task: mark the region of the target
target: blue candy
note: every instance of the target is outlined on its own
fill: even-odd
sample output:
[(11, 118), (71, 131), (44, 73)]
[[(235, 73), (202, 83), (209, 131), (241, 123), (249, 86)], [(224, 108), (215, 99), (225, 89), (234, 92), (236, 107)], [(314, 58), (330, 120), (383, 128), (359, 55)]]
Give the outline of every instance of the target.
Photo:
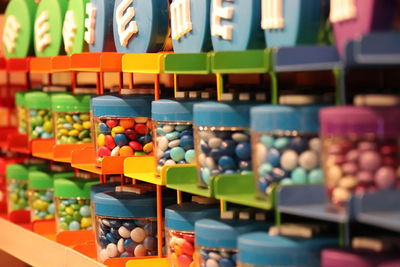
[(222, 156), (224, 155), (223, 151), (220, 149), (213, 149), (210, 151), (210, 155), (216, 163), (217, 162), (218, 162), (221, 157)]
[(173, 147), (170, 152), (170, 155), (172, 159), (176, 162), (178, 162), (184, 159), (185, 157), (185, 151), (182, 147), (176, 146), (178, 147)]
[(144, 135), (140, 137), (139, 137), (138, 141), (143, 145), (144, 145), (151, 142), (152, 140), (152, 139), (151, 135)]
[(209, 184), (210, 182), (210, 169), (208, 168), (202, 168), (200, 173), (202, 180), (205, 184)]
[(208, 145), (207, 143), (202, 143), (200, 146), (200, 153), (202, 153), (206, 154), (210, 153), (211, 149)]
[(128, 230), (130, 231), (131, 230), (135, 228), (136, 226), (136, 224), (130, 221), (126, 221), (128, 222), (125, 222), (121, 225), (123, 226)]
[(324, 179), (323, 174), (323, 172), (321, 168), (316, 168), (318, 169), (311, 170), (308, 176), (308, 179), (307, 179), (310, 184), (316, 184), (323, 183)]
[(75, 231), (80, 229), (80, 223), (77, 221), (71, 221), (69, 225), (69, 230), (71, 231)]
[(227, 141), (223, 141), (220, 148), (221, 148), (221, 153), (225, 154), (223, 155), (234, 156), (235, 152), (236, 146), (235, 142), (232, 140), (225, 140)]
[(265, 192), (268, 187), (269, 187), (270, 183), (270, 182), (263, 178), (260, 178), (258, 181), (258, 185), (259, 191), (264, 192)]
[(297, 152), (297, 153), (301, 153), (308, 149), (308, 141), (306, 138), (298, 137), (300, 136), (291, 138), (290, 142), (288, 146), (288, 148), (293, 150)]
[(157, 247), (157, 241), (154, 237), (150, 236), (147, 236), (143, 242), (143, 246), (148, 250), (155, 250)]
[(185, 130), (181, 132), (180, 132), (179, 136), (180, 138), (184, 136), (193, 136), (193, 131), (192, 129), (189, 129)]
[(274, 141), (273, 137), (266, 135), (264, 135), (260, 137), (260, 142), (265, 146), (268, 148), (271, 148), (273, 146), (274, 142)]
[(228, 156), (222, 156), (218, 161), (218, 165), (224, 170), (231, 169), (235, 169), (237, 168), (235, 160), (232, 157)]
[(110, 227), (115, 228), (119, 228), (121, 226), (121, 222), (117, 220), (109, 220)]
[(277, 167), (279, 165), (280, 161), (280, 152), (275, 148), (270, 148), (268, 154), (268, 160), (270, 164), (274, 167)]
[(171, 158), (170, 151), (171, 153), (171, 149), (169, 149), (165, 151), (163, 155), (163, 158), (167, 159)]
[(144, 230), (146, 234), (146, 235), (155, 236), (157, 232), (157, 226), (156, 222), (150, 222), (148, 223), (144, 226)]
[(102, 235), (99, 237), (99, 241), (104, 247), (108, 245), (110, 242), (106, 237), (107, 236)]
[(176, 125), (175, 128), (175, 130), (181, 132), (189, 128), (189, 125)]
[(219, 262), (219, 267), (234, 267), (237, 265), (233, 262), (234, 261), (228, 258), (222, 258)]
[(106, 123), (100, 123), (99, 126), (99, 131), (104, 134), (106, 134), (110, 132), (110, 130)]
[(117, 133), (114, 137), (114, 140), (117, 145), (117, 146), (121, 147), (128, 144), (128, 139), (125, 134), (121, 133)]
[(91, 210), (89, 206), (87, 205), (85, 205), (81, 207), (79, 213), (80, 211), (81, 216), (83, 217), (87, 217), (91, 216)]
[(176, 131), (172, 132), (171, 132), (165, 135), (166, 138), (170, 141), (175, 140), (179, 138), (180, 133)]
[(288, 137), (281, 137), (277, 138), (274, 142), (273, 146), (278, 149), (280, 150), (286, 148), (288, 145), (290, 141)]
[(110, 232), (118, 241), (121, 237), (119, 234), (118, 229), (120, 228), (112, 228), (111, 227)]
[(124, 240), (124, 247), (127, 252), (133, 252), (136, 247), (138, 244), (133, 241), (133, 240), (129, 238)]
[(115, 243), (115, 245), (118, 241), (118, 239), (110, 232), (109, 231), (106, 235), (107, 240), (111, 242), (111, 243)]
[(186, 151), (185, 156), (185, 160), (187, 163), (194, 164), (195, 162), (195, 151), (193, 149), (189, 149), (191, 150)]
[(237, 145), (235, 150), (236, 154), (236, 155), (239, 159), (246, 160), (250, 159), (251, 155), (251, 148), (249, 143), (247, 142), (242, 142)]
[(299, 167), (295, 169), (294, 169), (291, 174), (291, 177), (293, 184), (303, 184), (307, 183), (307, 172), (303, 168)]
[(180, 141), (180, 145), (183, 149), (187, 150), (195, 148), (194, 147), (194, 141), (193, 136), (189, 135), (185, 135), (181, 137)]

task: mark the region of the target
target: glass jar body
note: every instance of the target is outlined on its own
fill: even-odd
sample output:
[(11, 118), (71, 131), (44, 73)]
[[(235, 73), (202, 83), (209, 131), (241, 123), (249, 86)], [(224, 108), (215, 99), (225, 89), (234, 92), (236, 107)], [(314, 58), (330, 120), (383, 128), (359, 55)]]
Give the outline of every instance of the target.
[(195, 253), (193, 257), (197, 262), (197, 266), (203, 267), (214, 266), (236, 266), (237, 258), (237, 249), (212, 248), (196, 245), (196, 249)]
[(194, 231), (180, 231), (166, 228), (166, 234), (167, 256), (171, 266), (191, 266), (192, 262), (194, 262), (195, 239), (195, 235)]
[(54, 219), (54, 190), (51, 188), (46, 189), (42, 189), (30, 188), (29, 191), (29, 202), (31, 214), (31, 221), (41, 220), (48, 219)]
[(88, 230), (92, 229), (92, 221), (90, 203), (90, 198), (73, 198), (59, 197), (55, 197), (55, 215), (57, 228), (57, 232), (65, 231), (84, 230)]
[(25, 135), (27, 132), (27, 111), (25, 107), (21, 105), (17, 105), (16, 107), (17, 113), (17, 120), (18, 132), (21, 134)]
[(55, 140), (56, 144), (72, 144), (91, 143), (91, 127), (90, 116), (89, 112), (53, 112), (54, 120), (54, 132)]
[(29, 198), (28, 185), (28, 181), (26, 180), (7, 179), (7, 201), (8, 213), (19, 210), (29, 210)]
[(29, 139), (44, 139), (53, 138), (53, 130), (52, 115), (50, 109), (27, 109), (27, 117), (28, 131), (28, 135)]

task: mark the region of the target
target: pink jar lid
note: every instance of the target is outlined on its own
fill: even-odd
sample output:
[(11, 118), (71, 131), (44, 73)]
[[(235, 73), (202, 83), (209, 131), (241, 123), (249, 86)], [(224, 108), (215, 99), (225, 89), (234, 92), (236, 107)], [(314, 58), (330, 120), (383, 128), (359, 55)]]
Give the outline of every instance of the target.
[(340, 134), (375, 134), (380, 136), (395, 135), (400, 135), (400, 107), (367, 107), (345, 106), (340, 106), (338, 107), (329, 107), (320, 110), (320, 127), (322, 135)]

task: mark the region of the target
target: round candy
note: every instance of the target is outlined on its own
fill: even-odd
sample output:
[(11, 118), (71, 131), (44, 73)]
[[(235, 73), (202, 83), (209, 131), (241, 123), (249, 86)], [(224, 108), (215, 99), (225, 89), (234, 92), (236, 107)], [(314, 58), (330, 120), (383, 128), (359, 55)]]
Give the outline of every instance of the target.
[(181, 147), (174, 147), (173, 149), (172, 147), (170, 154), (172, 159), (176, 162), (177, 162), (185, 158), (185, 150)]
[(119, 123), (121, 127), (122, 126), (125, 129), (131, 128), (133, 127), (135, 123), (134, 119), (121, 119)]
[(144, 124), (139, 124), (141, 123), (137, 124), (134, 127), (135, 132), (137, 132), (139, 134), (143, 135), (147, 134), (148, 130), (147, 126)]
[(274, 167), (278, 166), (280, 162), (280, 153), (276, 148), (273, 148), (269, 149), (268, 155), (267, 157), (270, 164)]
[(372, 172), (377, 170), (381, 164), (381, 159), (380, 155), (377, 152), (373, 151), (367, 151), (363, 153), (361, 153), (359, 160), (360, 168), (366, 171), (370, 171)]
[(319, 159), (317, 154), (313, 151), (309, 150), (302, 153), (299, 158), (299, 162), (300, 166), (309, 171), (317, 167), (319, 163)]
[(134, 250), (134, 253), (135, 257), (141, 257), (146, 256), (146, 252), (147, 252), (146, 248), (141, 244), (139, 244), (139, 246), (138, 244)]
[(105, 138), (105, 145), (108, 149), (112, 150), (116, 145), (116, 144), (113, 137), (110, 135), (106, 135)]
[(282, 155), (281, 159), (280, 160), (281, 167), (288, 171), (290, 171), (294, 169), (297, 165), (298, 161), (298, 157), (297, 153), (293, 150), (286, 150)]
[(292, 173), (291, 172), (291, 177), (293, 184), (306, 184), (307, 182), (307, 174), (306, 170), (300, 167), (299, 167), (295, 169), (294, 169)]
[(125, 134), (121, 133), (117, 133), (116, 135), (115, 133), (114, 140), (117, 146), (121, 147), (128, 144), (128, 140)]
[(142, 228), (138, 227), (137, 227), (131, 231), (131, 236), (132, 240), (138, 243), (142, 242), (144, 239), (146, 235), (145, 234), (144, 230)]
[(132, 156), (133, 154), (133, 149), (129, 146), (124, 146), (122, 147), (121, 147), (119, 151), (119, 155), (125, 157)]
[(375, 175), (375, 182), (378, 188), (381, 189), (388, 189), (395, 186), (396, 175), (394, 170), (392, 167), (384, 166), (385, 167), (380, 167), (377, 171)]
[(222, 156), (218, 161), (218, 165), (224, 170), (230, 169), (234, 169), (236, 168), (236, 164), (234, 159), (232, 157), (226, 156)]
[(106, 121), (106, 125), (109, 127), (107, 128), (113, 128), (117, 126), (119, 122), (117, 119), (109, 119)]
[(251, 151), (250, 144), (246, 142), (242, 142), (237, 145), (235, 150), (236, 154), (236, 155), (239, 159), (246, 160), (250, 159), (251, 155)]

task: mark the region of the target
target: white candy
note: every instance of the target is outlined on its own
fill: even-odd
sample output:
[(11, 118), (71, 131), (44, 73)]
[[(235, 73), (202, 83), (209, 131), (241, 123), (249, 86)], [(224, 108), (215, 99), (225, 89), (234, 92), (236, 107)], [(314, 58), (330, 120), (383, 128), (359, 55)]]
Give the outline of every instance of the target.
[(104, 219), (102, 219), (101, 223), (109, 227), (110, 227), (110, 224), (108, 220)]
[(130, 236), (132, 240), (138, 243), (142, 242), (145, 238), (146, 236), (145, 232), (142, 228), (138, 227), (134, 228), (131, 232)]
[(309, 145), (310, 149), (318, 153), (321, 151), (322, 147), (322, 143), (320, 139), (318, 138), (313, 138), (309, 141)]
[(146, 252), (147, 252), (146, 248), (141, 244), (140, 244), (136, 246), (134, 252), (135, 257), (141, 257), (146, 256)]
[(164, 165), (168, 166), (169, 165), (176, 165), (176, 162), (174, 160), (170, 159), (166, 161)]
[(317, 167), (319, 163), (319, 159), (317, 154), (313, 151), (309, 150), (302, 153), (299, 158), (299, 163), (301, 167), (307, 170), (311, 170)]
[(207, 260), (206, 263), (205, 267), (219, 267), (218, 261), (217, 261), (214, 259), (211, 258)]
[(207, 157), (205, 160), (205, 166), (211, 169), (215, 169), (216, 168), (216, 164), (212, 157)]
[(109, 258), (108, 255), (108, 253), (106, 249), (101, 249), (99, 255), (100, 261), (103, 262)]
[(162, 158), (164, 154), (164, 150), (163, 152), (162, 150), (158, 148), (156, 152), (157, 159), (158, 158)]
[(164, 136), (159, 136), (158, 138), (157, 136), (157, 141), (158, 147), (160, 150), (165, 151), (168, 149), (169, 140)]
[(176, 139), (178, 140), (174, 140), (170, 142), (169, 141), (168, 147), (171, 148), (175, 147), (180, 145), (180, 139)]
[(336, 187), (332, 192), (332, 200), (335, 202), (344, 202), (350, 199), (351, 195), (350, 191), (347, 190), (347, 189), (339, 187)]
[(174, 247), (176, 243), (177, 237), (173, 236), (170, 240), (169, 245), (170, 247)]
[(260, 164), (267, 161), (268, 159), (268, 150), (265, 145), (261, 144), (263, 143), (258, 143), (256, 146), (255, 150), (256, 152), (256, 159), (259, 164)]
[(110, 258), (115, 257), (118, 255), (118, 251), (117, 246), (113, 243), (109, 243), (106, 248), (108, 257)]
[(336, 165), (334, 165), (327, 168), (327, 180), (328, 186), (335, 186), (338, 182), (342, 176), (342, 171), (340, 167)]
[(118, 232), (121, 237), (125, 238), (129, 238), (130, 236), (130, 232), (126, 227), (122, 226), (120, 228), (119, 226)]
[(233, 134), (232, 135), (232, 139), (237, 142), (245, 142), (249, 140), (249, 136), (245, 134), (241, 133), (235, 133)]
[(184, 246), (183, 245), (186, 241), (182, 238), (177, 238), (176, 241), (176, 245), (178, 245), (180, 247)]
[(358, 182), (357, 178), (353, 176), (349, 175), (348, 175), (339, 180), (339, 187), (347, 189), (351, 189), (357, 186)]
[(168, 133), (174, 131), (174, 126), (170, 125), (164, 125), (162, 129), (165, 133)]
[(222, 258), (221, 257), (218, 253), (212, 252), (211, 251), (208, 255), (210, 259), (214, 259), (214, 260), (218, 261)]
[(202, 153), (200, 155), (199, 153), (198, 160), (199, 162), (197, 163), (201, 166), (205, 166), (206, 164), (206, 155)]
[(118, 251), (119, 253), (123, 253), (125, 249), (124, 248), (124, 239), (122, 238), (120, 239), (119, 240), (117, 244)]
[(222, 143), (222, 139), (221, 138), (213, 137), (214, 138), (210, 138), (208, 141), (208, 144), (210, 148), (218, 148), (220, 147)]
[(121, 147), (117, 146), (111, 151), (111, 156), (119, 156), (119, 152), (120, 148)]
[(294, 169), (297, 165), (298, 159), (298, 154), (293, 150), (286, 150), (282, 155), (280, 162), (283, 169), (287, 170), (285, 171), (290, 171)]
[(214, 137), (214, 134), (211, 132), (206, 131), (203, 131), (199, 132), (199, 135), (201, 139), (207, 142), (210, 138)]

